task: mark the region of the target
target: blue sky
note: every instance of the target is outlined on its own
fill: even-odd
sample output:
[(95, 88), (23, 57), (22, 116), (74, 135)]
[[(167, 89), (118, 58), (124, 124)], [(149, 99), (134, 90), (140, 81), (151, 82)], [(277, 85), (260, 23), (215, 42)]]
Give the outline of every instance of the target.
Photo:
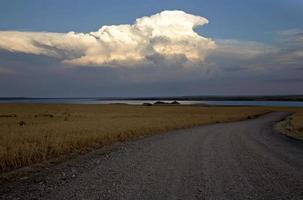
[[(134, 69), (115, 67), (70, 67), (57, 57), (5, 49), (0, 47), (0, 88), (2, 92), (0, 96), (142, 96), (163, 95), (240, 94), (274, 94), (303, 93), (303, 69), (303, 41), (302, 37), (303, 29), (303, 0), (297, 0), (177, 0), (117, 0), (107, 1), (89, 0), (85, 1), (75, 0), (28, 0), (24, 1), (14, 0), (0, 0), (0, 31), (35, 32), (57, 32), (64, 33), (72, 31), (79, 33), (95, 32), (104, 25), (133, 24), (135, 20), (144, 16), (150, 16), (165, 10), (181, 10), (192, 15), (204, 17), (209, 20), (209, 24), (199, 26), (194, 29), (199, 35), (212, 40), (216, 43), (216, 50), (203, 56), (202, 70), (196, 67), (190, 69), (182, 67), (178, 61), (173, 63), (166, 61), (156, 62), (161, 68), (144, 64), (139, 68)], [(178, 85), (177, 89), (171, 88)]]
[(47, 0), (43, 1), (37, 0), (28, 0), (24, 1), (14, 0), (2, 0), (0, 10), (0, 30), (23, 30), (40, 31), (67, 32), (72, 30), (78, 32), (88, 32), (93, 31), (103, 25), (114, 24), (132, 23), (138, 17), (151, 15), (159, 12), (163, 10), (171, 10), (175, 9), (184, 11), (193, 14), (203, 16), (210, 20), (210, 24), (206, 27), (203, 27), (204, 34), (217, 38), (232, 38), (261, 41), (270, 40), (273, 35), (277, 32), (289, 29), (303, 29), (303, 1), (301, 0), (230, 0), (169, 0), (144, 0), (140, 1), (136, 0), (114, 0), (110, 1), (90, 0), (85, 1), (79, 0)]

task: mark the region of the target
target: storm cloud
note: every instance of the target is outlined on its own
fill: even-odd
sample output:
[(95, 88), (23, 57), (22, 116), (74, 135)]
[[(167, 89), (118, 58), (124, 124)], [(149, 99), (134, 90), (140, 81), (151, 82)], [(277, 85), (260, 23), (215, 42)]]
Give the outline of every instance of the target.
[(77, 33), (73, 32), (63, 33), (41, 32), (0, 31), (0, 48), (8, 51), (39, 55), (43, 55), (57, 58), (66, 64), (81, 66), (109, 66), (113, 67), (134, 66), (140, 66), (143, 64), (154, 64), (159, 60), (167, 62), (178, 60), (186, 67), (194, 66), (197, 63), (203, 63), (208, 53), (216, 48), (215, 41), (197, 34), (194, 30), (195, 27), (204, 25), (208, 23), (207, 19), (200, 16), (191, 15), (184, 12), (175, 10), (176, 11), (164, 11), (157, 14), (136, 19), (135, 24), (130, 24), (103, 26), (95, 32), (85, 33)]
[(196, 27), (205, 25), (209, 22), (206, 18), (175, 10), (173, 11), (164, 11), (154, 15), (138, 18), (132, 24), (112, 25), (105, 25), (95, 32), (82, 33), (72, 32), (63, 33), (47, 32), (0, 31), (0, 96), (39, 96), (43, 97), (66, 96), (135, 96), (215, 94), (247, 94), (302, 93), (303, 69), (303, 31), (299, 29), (295, 30), (285, 30), (281, 32), (273, 32), (272, 41), (225, 37), (212, 39), (203, 35), (203, 29), (196, 30)]

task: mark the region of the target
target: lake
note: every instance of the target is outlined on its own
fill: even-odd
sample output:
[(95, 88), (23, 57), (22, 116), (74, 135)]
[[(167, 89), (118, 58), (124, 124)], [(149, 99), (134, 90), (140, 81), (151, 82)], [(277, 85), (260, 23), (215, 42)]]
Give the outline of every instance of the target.
[[(0, 103), (52, 103), (75, 104), (106, 104), (117, 103), (135, 105), (140, 105), (144, 103), (152, 103), (157, 102), (152, 100), (101, 100), (93, 98), (39, 98), (35, 99), (34, 97), (30, 99), (0, 99)], [(227, 100), (213, 101), (214, 100), (206, 101), (183, 101), (181, 100), (177, 102), (185, 105), (198, 104), (202, 104), (224, 106), (276, 106), (281, 107), (279, 106), (286, 107), (303, 107), (303, 101), (242, 101), (244, 100), (238, 101), (233, 100), (231, 101)], [(162, 101), (168, 103), (173, 101)]]

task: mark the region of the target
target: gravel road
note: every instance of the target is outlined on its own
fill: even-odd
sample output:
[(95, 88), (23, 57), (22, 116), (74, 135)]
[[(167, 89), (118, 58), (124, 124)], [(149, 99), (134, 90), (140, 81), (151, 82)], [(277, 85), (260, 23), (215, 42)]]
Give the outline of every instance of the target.
[(241, 200), (250, 199), (293, 199), (298, 200), (303, 198), (303, 142), (288, 137), (273, 131), (273, 124), (285, 117), (288, 113), (276, 112), (252, 120), (203, 126), (189, 129), (173, 131), (167, 134), (163, 134), (125, 143), (116, 144), (90, 153), (48, 168), (29, 176), (10, 183), (2, 183), (0, 191), (0, 199), (126, 199), (130, 200), (141, 199), (237, 199)]

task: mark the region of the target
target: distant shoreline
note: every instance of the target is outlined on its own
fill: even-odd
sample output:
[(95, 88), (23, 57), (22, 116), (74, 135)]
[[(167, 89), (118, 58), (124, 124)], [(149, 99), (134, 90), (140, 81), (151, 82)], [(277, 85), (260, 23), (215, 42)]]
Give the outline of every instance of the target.
[(108, 101), (122, 100), (142, 101), (175, 101), (173, 100), (180, 101), (303, 101), (303, 95), (268, 95), (261, 96), (263, 95), (243, 96), (220, 96), (210, 95), (208, 96), (165, 96), (143, 97), (52, 97), (15, 97), (0, 97), (0, 101), (31, 100), (78, 100), (85, 100)]

